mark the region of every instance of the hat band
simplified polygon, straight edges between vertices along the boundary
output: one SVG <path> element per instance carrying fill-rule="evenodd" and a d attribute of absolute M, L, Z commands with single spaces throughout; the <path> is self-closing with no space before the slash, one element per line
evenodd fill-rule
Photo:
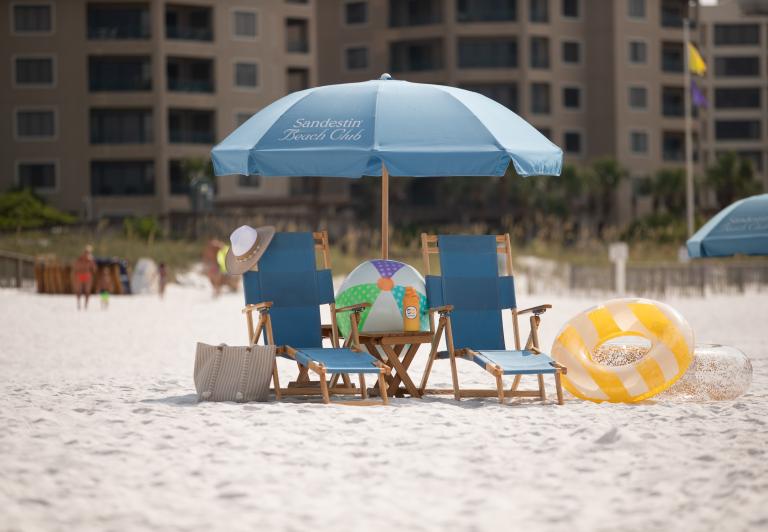
<path fill-rule="evenodd" d="M 251 258 L 257 253 L 260 248 L 260 243 L 258 239 L 251 248 L 246 254 L 234 257 L 236 261 L 241 262 L 245 262 Z"/>

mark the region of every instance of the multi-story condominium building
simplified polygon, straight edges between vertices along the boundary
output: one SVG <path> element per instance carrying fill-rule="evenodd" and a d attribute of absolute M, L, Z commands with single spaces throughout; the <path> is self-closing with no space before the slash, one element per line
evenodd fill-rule
<path fill-rule="evenodd" d="M 702 53 L 709 67 L 705 82 L 708 107 L 701 115 L 702 158 L 705 163 L 712 163 L 723 151 L 735 151 L 743 157 L 751 160 L 757 172 L 763 179 L 768 191 L 768 173 L 767 169 L 768 142 L 768 0 L 727 1 L 700 10 L 700 38 Z"/>
<path fill-rule="evenodd" d="M 515 110 L 564 149 L 566 162 L 578 164 L 603 156 L 615 157 L 631 174 L 619 191 L 620 221 L 626 221 L 650 202 L 636 196 L 646 178 L 665 166 L 682 166 L 685 157 L 683 19 L 687 15 L 693 19 L 692 41 L 697 41 L 722 13 L 740 19 L 738 8 L 690 8 L 684 0 L 325 0 L 318 12 L 321 43 L 318 59 L 320 84 L 350 82 L 378 77 L 381 72 L 389 72 L 395 77 L 412 81 L 449 84 L 480 92 Z M 766 69 L 765 22 L 756 31 L 763 39 L 727 49 L 732 56 L 749 48 L 752 59 L 736 60 L 709 57 L 716 81 L 722 69 L 750 70 L 765 96 Z M 737 148 L 754 158 L 760 142 L 765 146 L 765 127 L 756 132 L 753 124 L 720 124 L 720 135 L 708 134 L 704 143 L 705 154 L 738 147 L 725 137 L 736 135 L 747 142 Z M 693 133 L 697 172 L 702 172 L 698 151 L 699 121 L 695 117 Z M 765 123 L 765 104 L 761 98 L 761 119 Z M 696 26 L 699 18 L 706 22 L 703 28 Z"/>
<path fill-rule="evenodd" d="M 210 148 L 256 111 L 287 93 L 316 84 L 315 0 L 5 0 L 0 11 L 0 52 L 5 65 L 0 70 L 0 115 L 7 118 L 0 132 L 0 190 L 15 185 L 30 186 L 60 208 L 89 217 L 171 213 L 189 209 L 189 183 L 181 170 L 185 158 L 208 158 Z M 288 196 L 290 184 L 286 179 L 265 180 L 240 175 L 218 179 L 219 198 Z"/>

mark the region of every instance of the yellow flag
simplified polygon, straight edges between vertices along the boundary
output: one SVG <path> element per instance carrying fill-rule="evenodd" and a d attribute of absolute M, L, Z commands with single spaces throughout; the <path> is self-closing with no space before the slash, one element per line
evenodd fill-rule
<path fill-rule="evenodd" d="M 705 74 L 707 70 L 707 66 L 705 62 L 696 47 L 691 43 L 688 44 L 689 56 L 689 71 L 694 74 L 701 76 Z"/>

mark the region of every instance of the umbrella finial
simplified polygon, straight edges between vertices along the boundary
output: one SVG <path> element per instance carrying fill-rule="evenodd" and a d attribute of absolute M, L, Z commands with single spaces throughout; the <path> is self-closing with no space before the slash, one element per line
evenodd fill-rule
<path fill-rule="evenodd" d="M 392 76 L 388 73 L 384 73 L 380 76 L 379 80 L 391 80 L 392 78 Z"/>

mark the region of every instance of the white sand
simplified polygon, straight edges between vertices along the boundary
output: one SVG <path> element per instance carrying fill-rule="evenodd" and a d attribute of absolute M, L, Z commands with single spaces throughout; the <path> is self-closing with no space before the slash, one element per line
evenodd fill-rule
<path fill-rule="evenodd" d="M 109 311 L 101 312 L 95 299 L 89 312 L 76 313 L 73 299 L 0 290 L 0 530 L 354 530 L 360 527 L 394 530 L 768 530 L 768 294 L 668 301 L 690 319 L 699 339 L 734 344 L 752 356 L 755 376 L 750 393 L 736 401 L 717 403 L 647 403 L 630 406 L 569 401 L 564 405 L 529 403 L 500 406 L 493 400 L 399 399 L 389 407 L 327 406 L 309 403 L 196 404 L 192 376 L 195 341 L 241 343 L 245 340 L 240 293 L 211 301 L 208 290 L 172 286 L 165 301 L 149 296 L 113 298 Z M 522 305 L 549 301 L 556 305 L 543 322 L 542 340 L 546 347 L 567 318 L 598 301 L 557 297 L 522 297 Z M 490 377 L 468 362 L 461 365 L 464 381 L 492 385 Z M 438 362 L 431 385 L 449 385 L 448 363 Z M 284 362 L 281 372 L 285 383 L 294 368 Z M 414 363 L 414 378 L 419 377 L 424 355 Z"/>

